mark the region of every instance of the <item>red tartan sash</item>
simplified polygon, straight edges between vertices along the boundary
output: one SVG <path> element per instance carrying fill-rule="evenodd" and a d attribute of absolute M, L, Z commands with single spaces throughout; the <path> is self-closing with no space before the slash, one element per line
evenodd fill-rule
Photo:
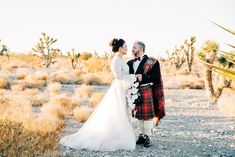
<path fill-rule="evenodd" d="M 154 65 L 157 61 L 156 59 L 152 58 L 148 58 L 148 59 L 145 64 L 144 67 L 144 74 L 148 74 L 146 73 L 151 70 Z"/>
<path fill-rule="evenodd" d="M 154 103 L 155 117 L 158 117 L 160 119 L 164 117 L 165 115 L 165 108 L 164 110 L 165 103 L 164 96 L 163 85 L 162 81 L 161 76 L 159 76 L 161 81 L 162 82 L 156 83 L 158 84 L 153 85 L 153 95 Z M 151 58 L 149 58 L 146 62 L 144 66 L 144 70 L 143 74 L 146 75 L 152 68 L 157 62 L 157 59 Z M 159 68 L 158 70 L 160 70 Z"/>

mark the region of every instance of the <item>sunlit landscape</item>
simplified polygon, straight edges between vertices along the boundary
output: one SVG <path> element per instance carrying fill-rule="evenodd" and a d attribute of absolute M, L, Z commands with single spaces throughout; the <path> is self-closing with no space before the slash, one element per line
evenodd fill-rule
<path fill-rule="evenodd" d="M 31 37 L 35 44 L 29 45 L 27 50 L 19 52 L 10 44 L 9 39 L 4 39 L 8 32 L 0 32 L 0 157 L 6 156 L 89 156 L 93 153 L 98 156 L 110 155 L 108 152 L 95 152 L 70 150 L 59 145 L 59 139 L 64 135 L 76 132 L 90 116 L 104 96 L 111 84 L 114 77 L 110 69 L 111 60 L 115 54 L 108 50 L 92 51 L 84 45 L 84 50 L 78 49 L 76 44 L 70 48 L 60 47 L 63 36 L 41 29 L 37 36 Z M 156 146 L 148 149 L 137 148 L 136 152 L 119 151 L 111 155 L 116 156 L 135 156 L 134 154 L 157 156 L 156 152 L 163 156 L 235 156 L 235 41 L 235 27 L 214 20 L 210 19 L 205 21 L 212 29 L 207 31 L 213 34 L 229 34 L 233 40 L 225 43 L 212 38 L 205 38 L 195 34 L 187 35 L 181 34 L 182 40 L 176 41 L 174 46 L 166 47 L 157 54 L 145 52 L 150 56 L 157 58 L 160 63 L 166 99 L 166 116 L 157 127 L 154 139 Z M 129 55 L 124 57 L 126 61 L 132 59 L 131 52 L 133 36 L 129 37 L 117 33 L 117 36 L 122 36 L 129 41 L 128 46 Z M 135 129 L 138 132 L 135 120 L 131 119 Z M 112 33 L 104 38 L 115 35 L 116 26 Z M 200 29 L 195 25 L 194 30 Z M 110 39 L 108 39 L 106 45 L 106 48 Z M 227 48 L 220 46 L 225 44 Z M 147 41 L 147 45 L 152 44 Z M 225 19 L 231 21 L 234 19 Z"/>

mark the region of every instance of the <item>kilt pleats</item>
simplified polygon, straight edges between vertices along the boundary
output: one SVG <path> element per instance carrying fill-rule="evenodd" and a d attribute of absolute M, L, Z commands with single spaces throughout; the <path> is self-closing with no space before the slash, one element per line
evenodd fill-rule
<path fill-rule="evenodd" d="M 142 87 L 139 87 L 139 91 L 141 96 L 141 101 L 137 102 L 135 107 L 133 111 L 132 109 L 132 116 L 135 118 L 142 120 L 147 120 L 151 119 L 155 117 L 154 106 L 153 91 L 151 86 L 146 86 Z"/>

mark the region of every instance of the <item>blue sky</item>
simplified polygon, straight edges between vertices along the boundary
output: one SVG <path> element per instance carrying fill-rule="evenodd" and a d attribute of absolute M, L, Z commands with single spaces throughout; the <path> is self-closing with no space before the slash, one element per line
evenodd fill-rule
<path fill-rule="evenodd" d="M 228 49 L 224 43 L 234 43 L 235 39 L 233 36 L 223 31 L 209 22 L 208 19 L 216 22 L 231 29 L 235 30 L 235 9 L 234 11 L 235 1 L 231 0 L 151 0 L 75 0 L 23 0 L 19 1 L 15 0 L 0 0 L 0 17 L 1 21 L 0 28 L 0 39 L 10 47 L 11 51 L 18 52 L 25 52 L 30 50 L 36 44 L 41 32 L 45 32 L 49 35 L 58 39 L 57 47 L 61 48 L 64 52 L 74 47 L 77 51 L 87 51 L 94 52 L 95 50 L 99 53 L 110 50 L 108 43 L 113 37 L 122 38 L 126 41 L 130 51 L 132 45 L 135 40 L 140 40 L 146 43 L 146 53 L 153 56 L 163 55 L 166 50 L 172 50 L 176 44 L 178 45 L 194 34 L 197 38 L 197 48 L 207 39 L 212 39 L 220 43 L 220 49 Z"/>

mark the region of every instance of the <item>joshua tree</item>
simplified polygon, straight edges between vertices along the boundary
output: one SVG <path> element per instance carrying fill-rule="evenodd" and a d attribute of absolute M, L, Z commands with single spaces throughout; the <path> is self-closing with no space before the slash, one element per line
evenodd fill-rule
<path fill-rule="evenodd" d="M 196 37 L 194 36 L 192 36 L 189 41 L 187 40 L 184 41 L 184 46 L 183 44 L 182 48 L 184 52 L 186 57 L 186 61 L 188 66 L 188 71 L 191 72 L 192 68 L 192 66 L 194 58 L 194 53 L 195 49 L 194 44 L 196 41 Z"/>
<path fill-rule="evenodd" d="M 216 55 L 218 48 L 218 44 L 215 42 L 210 40 L 206 40 L 208 41 L 204 42 L 198 54 L 199 58 L 207 63 L 212 64 L 214 63 Z M 209 64 L 204 64 L 204 71 L 205 87 L 207 90 L 209 94 L 209 96 L 212 100 L 216 100 L 214 89 L 212 81 L 212 72 L 210 66 L 207 65 Z"/>
<path fill-rule="evenodd" d="M 171 55 L 170 56 L 168 51 L 166 51 L 166 52 L 168 56 L 169 61 L 170 59 L 171 65 L 171 66 L 174 65 L 176 69 L 178 69 L 182 66 L 185 61 L 185 57 L 183 51 L 182 52 L 182 47 L 178 48 L 177 47 L 176 45 L 175 48 L 175 49 Z"/>
<path fill-rule="evenodd" d="M 186 62 L 188 66 L 188 71 L 191 72 L 192 68 L 193 61 L 194 59 L 194 55 L 195 49 L 194 44 L 196 41 L 196 37 L 194 36 L 192 36 L 189 41 L 187 40 L 185 40 L 183 45 L 180 46 L 180 48 L 177 48 L 177 46 L 175 46 L 175 49 L 171 55 L 170 56 L 168 51 L 166 51 L 166 52 L 171 63 L 171 67 L 174 63 L 176 69 L 180 69 L 182 65 Z"/>
<path fill-rule="evenodd" d="M 208 40 L 203 45 L 201 49 L 198 54 L 199 58 L 203 61 L 204 65 L 205 86 L 208 92 L 211 99 L 215 101 L 219 98 L 222 93 L 223 88 L 232 86 L 231 85 L 231 81 L 235 79 L 235 71 L 232 70 L 233 64 L 234 66 L 233 62 L 235 62 L 235 55 L 234 53 L 222 52 L 218 50 L 218 45 L 214 41 Z M 216 85 L 217 86 L 213 85 L 213 80 L 212 76 L 213 72 L 217 72 L 217 80 Z M 219 81 L 223 83 L 219 84 L 218 83 Z"/>
<path fill-rule="evenodd" d="M 36 44 L 34 48 L 32 48 L 33 51 L 40 54 L 44 59 L 45 61 L 44 65 L 45 65 L 47 69 L 50 65 L 50 64 L 54 64 L 56 61 L 53 60 L 60 52 L 61 51 L 57 48 L 52 48 L 52 46 L 56 41 L 57 43 L 57 39 L 53 39 L 53 38 L 48 36 L 44 33 L 41 33 L 41 36 L 38 43 Z"/>
<path fill-rule="evenodd" d="M 68 50 L 68 55 L 70 59 L 73 69 L 75 69 L 78 63 L 78 59 L 80 55 L 80 53 L 76 53 L 74 49 L 73 48 L 71 54 Z"/>
<path fill-rule="evenodd" d="M 170 55 L 169 51 L 165 50 L 167 51 L 165 51 L 167 55 L 167 60 L 170 61 L 171 66 L 172 68 L 173 63 L 173 59 L 172 55 Z"/>
<path fill-rule="evenodd" d="M 9 50 L 6 45 L 2 44 L 1 43 L 1 39 L 0 41 L 0 56 L 5 56 L 3 55 L 7 56 L 7 57 L 9 61 L 9 53 L 8 55 Z"/>

